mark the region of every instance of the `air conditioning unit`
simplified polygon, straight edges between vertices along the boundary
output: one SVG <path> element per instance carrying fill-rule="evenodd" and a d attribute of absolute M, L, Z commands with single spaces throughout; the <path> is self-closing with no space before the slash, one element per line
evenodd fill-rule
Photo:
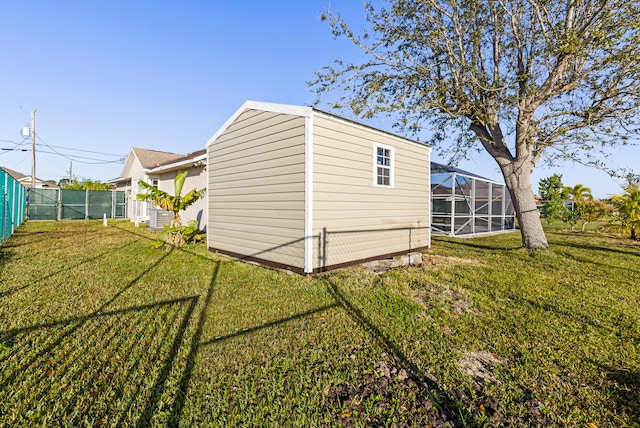
<path fill-rule="evenodd" d="M 149 225 L 149 229 L 163 229 L 163 225 L 170 225 L 173 218 L 173 213 L 169 211 L 161 209 L 151 209 L 149 213 L 150 214 Z"/>

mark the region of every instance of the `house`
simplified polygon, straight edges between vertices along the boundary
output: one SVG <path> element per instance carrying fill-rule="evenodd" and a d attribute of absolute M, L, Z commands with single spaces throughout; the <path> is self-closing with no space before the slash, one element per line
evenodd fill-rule
<path fill-rule="evenodd" d="M 276 104 L 248 101 L 209 139 L 207 161 L 207 241 L 209 249 L 241 259 L 308 274 L 428 248 L 430 244 L 430 147 L 396 135 L 370 127 L 309 107 Z"/>
<path fill-rule="evenodd" d="M 27 188 L 32 188 L 33 181 L 31 175 L 26 175 L 2 166 L 3 170 L 21 184 Z M 35 177 L 35 188 L 45 188 L 58 189 L 60 188 L 57 184 L 47 181 Z"/>
<path fill-rule="evenodd" d="M 128 156 L 120 177 L 110 181 L 116 186 L 116 190 L 122 190 L 126 191 L 127 213 L 126 217 L 133 221 L 143 221 L 153 223 L 153 227 L 161 227 L 161 223 L 169 223 L 171 218 L 166 211 L 158 210 L 149 203 L 136 200 L 136 195 L 144 192 L 137 183 L 141 180 L 151 184 L 168 193 L 174 195 L 174 177 L 182 171 L 189 171 L 183 189 L 183 193 L 195 188 L 200 189 L 206 187 L 206 176 L 205 172 L 206 158 L 206 149 L 201 150 L 184 155 L 180 154 L 133 147 Z M 206 202 L 202 199 L 180 214 L 184 223 L 190 220 L 197 220 L 199 228 L 204 230 L 206 226 L 205 211 Z"/>

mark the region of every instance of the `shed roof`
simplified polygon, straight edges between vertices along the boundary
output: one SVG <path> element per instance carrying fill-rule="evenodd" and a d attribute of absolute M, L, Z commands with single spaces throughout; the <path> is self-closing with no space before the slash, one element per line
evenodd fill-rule
<path fill-rule="evenodd" d="M 367 125 L 331 113 L 325 112 L 314 107 L 283 104 L 253 101 L 249 100 L 244 103 L 220 128 L 206 143 L 206 148 L 210 145 L 233 124 L 240 115 L 247 110 L 260 110 L 270 112 L 294 115 L 294 116 L 311 117 L 315 114 L 323 115 L 345 122 L 349 123 L 355 126 L 362 127 L 398 139 L 431 148 L 431 146 L 418 141 Z"/>

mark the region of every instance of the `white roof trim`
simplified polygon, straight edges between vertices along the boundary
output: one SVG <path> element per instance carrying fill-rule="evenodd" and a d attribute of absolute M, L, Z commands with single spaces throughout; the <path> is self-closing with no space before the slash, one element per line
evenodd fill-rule
<path fill-rule="evenodd" d="M 124 177 L 126 169 L 133 163 L 134 159 L 134 158 L 139 161 L 138 157 L 137 156 L 133 150 L 133 148 L 132 147 L 127 155 L 125 162 L 121 171 L 121 176 Z"/>
<path fill-rule="evenodd" d="M 186 166 L 193 163 L 207 159 L 207 154 L 206 152 L 203 154 L 189 159 L 160 166 L 149 169 L 144 169 L 145 173 L 156 173 L 181 167 L 182 166 Z"/>
<path fill-rule="evenodd" d="M 220 135 L 224 133 L 231 124 L 243 113 L 247 110 L 256 110 L 293 115 L 308 118 L 315 114 L 335 121 L 341 122 L 377 133 L 400 141 L 418 145 L 425 148 L 430 152 L 432 151 L 432 146 L 386 131 L 367 125 L 339 116 L 306 106 L 291 105 L 253 101 L 248 100 L 222 125 L 222 126 L 207 142 L 205 146 L 208 148 Z"/>
<path fill-rule="evenodd" d="M 108 183 L 112 183 L 114 184 L 121 183 L 129 181 L 133 181 L 131 177 L 119 177 L 117 178 L 116 178 L 106 181 Z"/>
<path fill-rule="evenodd" d="M 433 147 L 427 144 L 414 140 L 380 129 L 345 118 L 329 113 L 317 110 L 314 110 L 315 114 L 323 117 L 329 120 L 340 122 L 366 130 L 402 142 L 413 144 L 428 149 L 430 154 L 433 148 Z"/>
<path fill-rule="evenodd" d="M 260 110 L 269 112 L 287 114 L 304 117 L 311 117 L 314 111 L 312 107 L 308 107 L 293 105 L 272 103 L 253 101 L 248 100 L 220 127 L 220 129 L 206 142 L 206 147 L 209 147 L 221 134 L 225 132 L 230 125 L 243 113 L 247 110 Z"/>

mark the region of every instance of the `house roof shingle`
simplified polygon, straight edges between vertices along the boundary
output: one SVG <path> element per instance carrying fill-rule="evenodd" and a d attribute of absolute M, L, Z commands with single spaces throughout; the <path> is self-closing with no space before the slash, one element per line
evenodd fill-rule
<path fill-rule="evenodd" d="M 184 157 L 184 155 L 175 153 L 159 151 L 134 147 L 131 149 L 135 154 L 143 168 L 147 169 L 151 169 L 164 164 L 176 162 Z"/>
<path fill-rule="evenodd" d="M 31 179 L 31 175 L 26 175 L 16 171 L 10 169 L 6 167 L 0 167 L 0 169 L 5 171 L 9 175 L 22 184 L 27 188 L 31 188 L 32 181 Z M 57 184 L 51 183 L 37 177 L 36 177 L 35 181 L 40 184 L 44 187 L 53 188 L 55 189 L 60 188 Z"/>
<path fill-rule="evenodd" d="M 4 170 L 4 171 L 16 180 L 20 180 L 29 176 L 27 176 L 21 173 L 10 169 L 6 167 L 0 167 L 0 169 Z"/>
<path fill-rule="evenodd" d="M 179 154 L 180 158 L 167 161 L 155 166 L 163 166 L 178 162 L 188 161 L 188 160 L 197 158 L 198 157 L 206 154 L 207 150 L 208 149 L 203 149 L 196 151 L 192 152 L 185 155 L 180 155 Z"/>

